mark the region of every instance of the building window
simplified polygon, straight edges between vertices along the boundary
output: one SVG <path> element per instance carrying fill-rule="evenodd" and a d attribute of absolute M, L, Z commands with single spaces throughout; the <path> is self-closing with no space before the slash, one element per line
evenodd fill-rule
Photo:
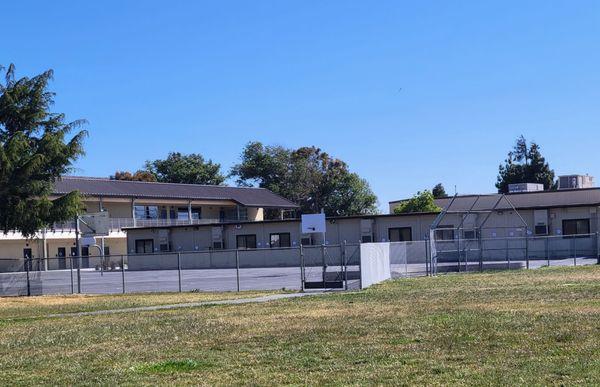
<path fill-rule="evenodd" d="M 158 206 L 150 206 L 136 205 L 134 206 L 134 210 L 135 218 L 138 219 L 158 219 L 159 211 Z"/>
<path fill-rule="evenodd" d="M 274 248 L 281 247 L 291 247 L 291 242 L 290 233 L 274 233 L 270 234 L 270 247 Z"/>
<path fill-rule="evenodd" d="M 390 242 L 397 242 L 412 241 L 412 229 L 409 227 L 402 227 L 400 228 L 389 228 L 388 231 L 388 235 Z"/>
<path fill-rule="evenodd" d="M 301 240 L 301 245 L 306 246 L 308 246 L 313 245 L 313 241 L 311 237 L 310 236 L 308 237 L 302 237 Z"/>
<path fill-rule="evenodd" d="M 142 240 L 137 240 L 135 241 L 135 245 L 136 253 L 140 254 L 149 253 L 153 253 L 154 249 L 154 243 L 153 239 L 140 239 Z"/>
<path fill-rule="evenodd" d="M 159 246 L 159 250 L 162 252 L 166 252 L 170 251 L 169 244 L 170 243 L 161 243 Z"/>
<path fill-rule="evenodd" d="M 548 233 L 548 229 L 547 225 L 536 225 L 534 231 L 536 236 L 537 235 L 547 235 Z"/>
<path fill-rule="evenodd" d="M 590 233 L 590 219 L 571 219 L 562 221 L 563 235 L 567 236 L 571 235 L 586 234 Z"/>
<path fill-rule="evenodd" d="M 445 241 L 454 240 L 454 226 L 452 225 L 440 225 L 435 231 L 435 240 L 441 241 Z"/>
<path fill-rule="evenodd" d="M 463 230 L 463 238 L 467 240 L 471 240 L 476 239 L 478 234 L 476 231 L 477 230 Z"/>
<path fill-rule="evenodd" d="M 104 255 L 106 256 L 110 256 L 110 248 L 109 246 L 105 246 L 104 249 Z"/>
<path fill-rule="evenodd" d="M 89 247 L 87 246 L 82 246 L 81 249 L 81 253 L 82 257 L 89 257 Z"/>
<path fill-rule="evenodd" d="M 361 238 L 361 242 L 364 243 L 371 243 L 373 240 L 372 235 L 363 235 Z"/>
<path fill-rule="evenodd" d="M 256 235 L 238 235 L 236 238 L 236 244 L 238 249 L 255 249 L 257 246 L 256 239 Z"/>

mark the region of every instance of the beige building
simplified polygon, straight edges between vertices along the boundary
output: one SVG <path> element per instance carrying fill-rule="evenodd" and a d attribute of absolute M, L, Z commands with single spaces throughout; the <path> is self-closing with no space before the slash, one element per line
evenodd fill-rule
<path fill-rule="evenodd" d="M 221 224 L 232 222 L 246 222 L 263 221 L 266 209 L 277 210 L 282 214 L 294 214 L 298 206 L 291 202 L 265 189 L 181 184 L 122 181 L 99 178 L 65 176 L 56 183 L 53 196 L 57 197 L 73 191 L 79 191 L 83 196 L 86 213 L 93 213 L 107 211 L 110 218 L 109 235 L 98 239 L 104 246 L 105 255 L 127 254 L 126 234 L 124 228 L 128 227 Z M 59 268 L 66 267 L 66 260 L 59 259 L 76 254 L 75 239 L 75 221 L 54 225 L 46 230 L 42 230 L 31 239 L 25 239 L 20 233 L 10 232 L 0 235 L 0 258 L 60 258 L 43 261 L 46 268 Z M 100 253 L 97 249 L 82 247 L 82 256 L 94 256 Z M 89 264 L 84 257 L 82 264 L 83 268 Z"/>
<path fill-rule="evenodd" d="M 429 237 L 431 226 L 440 213 L 413 213 L 366 216 L 334 217 L 327 219 L 324 240 L 322 234 L 302 234 L 299 219 L 253 222 L 236 222 L 221 224 L 156 226 L 150 225 L 127 229 L 127 253 L 140 254 L 158 250 L 156 246 L 168 247 L 169 251 L 199 251 L 217 248 L 234 249 L 255 249 L 277 247 L 293 247 L 301 245 L 355 243 L 363 242 L 414 241 L 423 240 Z M 448 210 L 435 233 L 435 239 L 452 241 L 458 239 L 495 238 L 550 236 L 567 237 L 577 234 L 579 244 L 584 247 L 589 239 L 588 250 L 593 250 L 599 223 L 600 189 L 580 189 L 509 194 L 504 197 L 498 194 L 484 195 L 469 195 L 437 200 L 439 206 Z M 391 213 L 400 201 L 390 202 Z"/>

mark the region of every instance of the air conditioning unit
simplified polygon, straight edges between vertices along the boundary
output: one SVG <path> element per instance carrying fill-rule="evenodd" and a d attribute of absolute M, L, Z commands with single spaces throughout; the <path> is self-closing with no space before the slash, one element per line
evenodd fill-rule
<path fill-rule="evenodd" d="M 573 189 L 592 188 L 595 186 L 594 177 L 587 175 L 562 175 L 564 176 L 559 176 L 558 181 L 558 189 Z"/>

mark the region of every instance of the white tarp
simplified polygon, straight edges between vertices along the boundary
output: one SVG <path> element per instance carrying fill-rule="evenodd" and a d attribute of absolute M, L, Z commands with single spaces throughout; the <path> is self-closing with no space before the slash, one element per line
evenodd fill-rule
<path fill-rule="evenodd" d="M 361 273 L 361 283 L 363 289 L 373 285 L 391 278 L 390 261 L 390 243 L 364 243 L 360 245 Z"/>

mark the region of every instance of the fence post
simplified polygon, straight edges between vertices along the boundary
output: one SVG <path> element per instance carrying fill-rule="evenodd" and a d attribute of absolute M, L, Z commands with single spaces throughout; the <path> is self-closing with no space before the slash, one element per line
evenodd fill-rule
<path fill-rule="evenodd" d="M 301 291 L 304 292 L 305 290 L 305 270 L 304 255 L 303 246 L 301 242 L 300 245 L 300 249 L 299 247 L 300 257 L 300 266 L 301 286 Z"/>
<path fill-rule="evenodd" d="M 178 276 L 178 289 L 180 293 L 182 292 L 181 275 L 181 254 L 179 251 L 177 254 L 177 258 Z"/>
<path fill-rule="evenodd" d="M 238 293 L 240 290 L 240 285 L 239 266 L 239 249 L 236 249 L 236 270 L 237 288 Z"/>
<path fill-rule="evenodd" d="M 425 238 L 425 260 L 426 276 L 429 276 L 429 261 L 428 263 L 429 257 L 429 250 L 428 246 L 429 242 L 427 238 Z"/>
<path fill-rule="evenodd" d="M 81 254 L 77 253 L 79 254 L 77 258 L 78 265 L 77 270 L 77 293 L 80 294 L 81 294 L 81 273 L 80 271 L 82 263 Z"/>
<path fill-rule="evenodd" d="M 457 259 L 458 271 L 460 274 L 461 270 L 461 265 L 460 258 L 461 260 L 460 247 L 460 232 L 461 230 L 459 228 L 457 235 Z"/>
<path fill-rule="evenodd" d="M 73 271 L 73 257 L 71 254 L 70 259 L 70 271 L 71 289 L 71 294 L 74 294 L 74 288 Z"/>
<path fill-rule="evenodd" d="M 577 253 L 576 244 L 577 243 L 576 240 L 578 239 L 574 238 L 572 240 L 574 253 L 573 258 L 574 266 L 576 266 Z"/>
<path fill-rule="evenodd" d="M 597 264 L 600 264 L 600 240 L 599 238 L 600 234 L 597 230 L 596 235 L 596 248 L 597 260 Z"/>
<path fill-rule="evenodd" d="M 347 266 L 346 245 L 346 240 L 343 241 L 343 242 L 341 254 L 342 258 L 342 266 L 344 281 L 344 290 L 348 290 L 347 270 Z"/>
<path fill-rule="evenodd" d="M 545 239 L 545 250 L 547 262 L 547 265 L 549 268 L 550 264 L 549 246 L 549 236 L 546 236 Z"/>
<path fill-rule="evenodd" d="M 325 249 L 324 244 L 322 244 L 321 247 L 322 262 L 323 268 L 322 278 L 323 284 L 323 289 L 327 288 L 326 287 L 326 268 Z"/>
<path fill-rule="evenodd" d="M 482 272 L 483 270 L 483 247 L 482 232 L 480 228 L 480 231 L 478 235 L 478 239 L 479 259 L 479 271 Z"/>
<path fill-rule="evenodd" d="M 530 268 L 529 255 L 529 239 L 528 235 L 526 235 L 525 244 L 526 263 L 526 268 L 528 269 Z"/>
<path fill-rule="evenodd" d="M 26 276 L 27 284 L 27 296 L 31 296 L 30 282 L 29 267 L 29 262 L 28 264 L 29 258 L 26 257 L 24 261 L 25 263 Z"/>
<path fill-rule="evenodd" d="M 121 255 L 121 263 L 122 281 L 122 293 L 124 294 L 126 293 L 125 282 L 125 277 L 124 260 L 124 255 Z"/>

